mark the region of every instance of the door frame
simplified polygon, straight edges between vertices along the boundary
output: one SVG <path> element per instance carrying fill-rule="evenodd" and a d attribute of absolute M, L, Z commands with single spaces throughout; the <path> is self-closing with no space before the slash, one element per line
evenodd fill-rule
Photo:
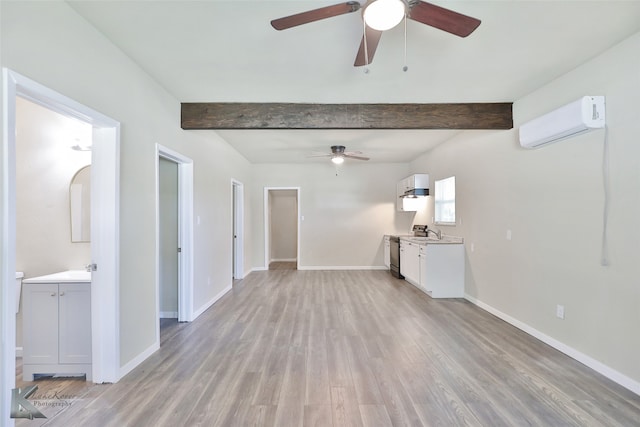
<path fill-rule="evenodd" d="M 2 399 L 0 414 L 1 419 L 9 419 L 10 407 L 10 391 L 15 385 L 15 310 L 8 309 L 15 303 L 16 234 L 16 96 L 22 97 L 61 114 L 78 119 L 92 125 L 92 195 L 92 233 L 91 252 L 92 262 L 99 268 L 92 276 L 91 308 L 92 340 L 92 374 L 94 383 L 117 382 L 120 378 L 119 296 L 119 252 L 120 148 L 120 126 L 119 122 L 7 68 L 3 68 L 3 93 L 2 180 L 4 187 L 2 194 L 2 260 L 1 264 L 2 290 L 2 308 L 1 331 L 3 344 L 1 374 Z"/>
<path fill-rule="evenodd" d="M 301 255 L 300 252 L 300 224 L 302 216 L 301 215 L 300 187 L 264 187 L 264 201 L 263 205 L 264 217 L 264 269 L 269 270 L 270 254 L 270 214 L 269 191 L 285 190 L 296 190 L 297 212 L 296 225 L 297 229 L 296 258 L 296 269 L 299 269 Z"/>
<path fill-rule="evenodd" d="M 156 344 L 160 346 L 160 233 L 159 224 L 160 206 L 159 193 L 160 189 L 159 178 L 159 159 L 163 158 L 178 164 L 178 244 L 181 249 L 178 264 L 179 271 L 178 278 L 178 322 L 189 322 L 193 320 L 193 192 L 193 160 L 169 148 L 156 143 L 155 163 L 156 209 L 156 282 L 155 286 L 156 302 Z"/>
<path fill-rule="evenodd" d="M 236 280 L 240 280 L 244 278 L 244 187 L 243 183 L 235 179 L 231 179 L 231 188 L 232 224 L 232 278 Z"/>

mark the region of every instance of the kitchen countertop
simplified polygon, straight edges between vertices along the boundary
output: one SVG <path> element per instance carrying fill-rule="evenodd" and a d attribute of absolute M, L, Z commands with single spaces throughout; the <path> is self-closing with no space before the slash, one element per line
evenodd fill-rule
<path fill-rule="evenodd" d="M 431 236 L 427 237 L 405 236 L 401 236 L 400 239 L 406 241 L 422 245 L 433 244 L 463 244 L 464 240 L 462 237 L 443 235 L 441 240 Z"/>

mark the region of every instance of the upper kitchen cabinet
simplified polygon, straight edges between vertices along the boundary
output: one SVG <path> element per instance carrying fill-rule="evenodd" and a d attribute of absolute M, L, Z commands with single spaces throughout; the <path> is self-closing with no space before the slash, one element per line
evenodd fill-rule
<path fill-rule="evenodd" d="M 417 211 L 419 204 L 415 203 L 411 203 L 411 197 L 419 197 L 429 195 L 429 174 L 414 174 L 399 181 L 397 184 L 396 205 L 397 211 Z M 409 198 L 403 197 L 407 195 L 411 196 Z"/>

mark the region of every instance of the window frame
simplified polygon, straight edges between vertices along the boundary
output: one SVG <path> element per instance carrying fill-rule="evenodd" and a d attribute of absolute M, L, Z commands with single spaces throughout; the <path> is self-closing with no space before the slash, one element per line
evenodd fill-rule
<path fill-rule="evenodd" d="M 434 225 L 456 226 L 456 213 L 455 174 L 446 178 L 434 181 Z M 453 205 L 453 217 L 442 218 L 442 206 Z M 452 184 L 452 188 L 453 198 L 445 199 L 445 194 Z M 448 186 L 444 188 L 439 187 L 443 185 Z"/>

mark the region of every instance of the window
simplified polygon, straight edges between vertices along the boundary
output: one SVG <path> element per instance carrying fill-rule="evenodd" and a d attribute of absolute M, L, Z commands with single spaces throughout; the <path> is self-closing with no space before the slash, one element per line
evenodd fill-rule
<path fill-rule="evenodd" d="M 455 225 L 456 221 L 455 212 L 455 176 L 444 179 L 435 181 L 435 224 L 446 224 Z"/>

